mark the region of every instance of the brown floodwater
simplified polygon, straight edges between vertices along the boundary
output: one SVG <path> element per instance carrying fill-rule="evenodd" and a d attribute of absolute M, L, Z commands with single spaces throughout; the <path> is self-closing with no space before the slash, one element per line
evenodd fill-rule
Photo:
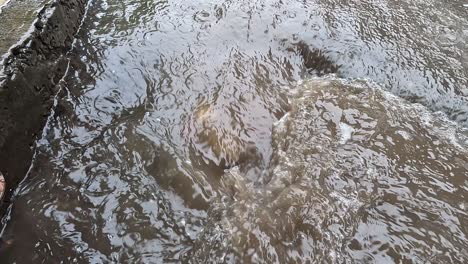
<path fill-rule="evenodd" d="M 464 1 L 389 1 L 314 0 L 310 1 L 206 1 L 92 0 L 69 57 L 69 65 L 42 136 L 35 144 L 35 155 L 27 176 L 14 195 L 8 214 L 2 220 L 1 263 L 396 263 L 468 263 L 468 31 L 468 9 Z"/>

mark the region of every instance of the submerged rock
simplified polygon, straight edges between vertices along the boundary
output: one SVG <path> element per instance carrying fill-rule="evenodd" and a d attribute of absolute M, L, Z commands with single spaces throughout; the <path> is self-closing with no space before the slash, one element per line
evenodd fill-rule
<path fill-rule="evenodd" d="M 214 105 L 205 104 L 198 107 L 194 114 L 193 126 L 198 140 L 197 145 L 202 146 L 199 150 L 204 157 L 220 166 L 229 168 L 239 164 L 243 161 L 248 160 L 253 161 L 258 154 L 255 143 L 250 141 L 239 133 L 235 134 L 236 129 L 232 129 L 232 126 L 240 126 L 232 118 L 228 117 L 223 113 L 224 109 L 219 109 Z"/>
<path fill-rule="evenodd" d="M 248 136 L 254 132 L 256 124 L 249 124 L 245 122 L 245 117 L 236 113 L 236 107 L 229 108 L 224 104 L 218 104 L 215 102 L 204 102 L 196 107 L 192 116 L 190 127 L 195 132 L 195 136 L 197 140 L 194 145 L 203 158 L 225 168 L 230 168 L 237 165 L 243 166 L 249 163 L 255 163 L 262 159 L 260 152 L 253 137 Z M 288 45 L 288 50 L 297 54 L 302 58 L 304 68 L 310 75 L 319 76 L 326 74 L 337 73 L 339 68 L 327 55 L 325 52 L 313 48 L 303 41 Z M 280 111 L 274 115 L 281 115 L 291 107 L 284 102 L 283 94 L 280 92 L 277 100 Z"/>
<path fill-rule="evenodd" d="M 364 82 L 348 82 L 341 80 L 314 79 L 291 91 L 291 111 L 274 125 L 272 137 L 274 153 L 269 166 L 257 183 L 246 181 L 241 172 L 234 167 L 221 178 L 220 200 L 212 205 L 211 219 L 201 237 L 195 242 L 192 261 L 216 260 L 224 262 L 269 263 L 340 262 L 373 260 L 377 262 L 412 260 L 417 261 L 435 260 L 445 262 L 465 262 L 468 258 L 463 249 L 467 247 L 467 234 L 468 215 L 460 206 L 460 196 L 468 198 L 468 190 L 463 187 L 468 171 L 467 137 L 461 133 L 456 125 L 419 105 L 410 104 Z"/>

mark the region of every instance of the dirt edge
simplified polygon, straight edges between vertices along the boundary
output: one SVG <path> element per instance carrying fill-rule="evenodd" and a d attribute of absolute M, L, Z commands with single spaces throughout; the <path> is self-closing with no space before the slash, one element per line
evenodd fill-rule
<path fill-rule="evenodd" d="M 57 85 L 66 72 L 67 66 L 67 61 L 64 55 L 72 48 L 74 37 L 78 30 L 85 13 L 86 5 L 88 0 L 55 0 L 43 7 L 33 25 L 30 34 L 19 44 L 11 48 L 3 64 L 3 68 L 0 72 L 0 172 L 4 175 L 7 186 L 5 197 L 0 208 L 0 217 L 3 216 L 9 204 L 12 192 L 27 173 L 33 156 L 33 144 L 44 125 L 53 103 L 53 98 L 57 91 Z"/>

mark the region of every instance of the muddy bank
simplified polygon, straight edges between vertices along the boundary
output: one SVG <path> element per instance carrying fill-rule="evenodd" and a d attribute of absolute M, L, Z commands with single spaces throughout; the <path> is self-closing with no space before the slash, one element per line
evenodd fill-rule
<path fill-rule="evenodd" d="M 66 1 L 58 0 L 45 5 L 39 12 L 28 36 L 24 37 L 22 42 L 11 49 L 5 57 L 0 74 L 0 170 L 5 177 L 8 187 L 5 197 L 9 197 L 11 191 L 25 175 L 29 167 L 33 153 L 32 148 L 33 142 L 45 123 L 48 113 L 53 102 L 53 97 L 58 89 L 60 81 L 67 68 L 67 60 L 63 56 L 72 46 L 74 36 L 80 26 L 81 20 L 85 12 L 86 0 L 70 0 Z M 4 202 L 2 213 L 6 206 Z"/>

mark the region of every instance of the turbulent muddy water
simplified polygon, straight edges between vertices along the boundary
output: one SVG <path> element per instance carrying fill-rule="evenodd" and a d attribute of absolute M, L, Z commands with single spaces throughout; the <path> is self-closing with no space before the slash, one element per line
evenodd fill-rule
<path fill-rule="evenodd" d="M 196 263 L 466 263 L 468 259 L 468 89 L 468 10 L 461 1 L 195 1 L 93 0 L 73 48 L 69 55 L 69 68 L 61 83 L 55 106 L 41 138 L 36 144 L 36 154 L 26 179 L 17 191 L 3 229 L 0 259 L 8 263 L 151 263 L 173 262 Z"/>

